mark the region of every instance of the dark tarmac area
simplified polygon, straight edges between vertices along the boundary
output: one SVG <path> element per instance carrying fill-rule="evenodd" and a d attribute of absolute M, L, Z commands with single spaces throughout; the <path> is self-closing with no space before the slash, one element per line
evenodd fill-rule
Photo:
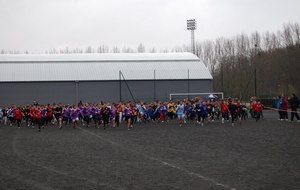
<path fill-rule="evenodd" d="M 53 126 L 46 127 L 40 132 L 36 129 L 24 127 L 19 128 L 4 126 L 0 126 L 0 190 L 5 189 L 19 190 L 23 189 L 38 190 L 42 189 L 49 190 L 56 189 L 71 190 L 75 189 L 134 190 L 193 190 L 204 189 L 221 190 L 225 189 L 274 190 L 300 190 L 300 122 L 277 121 L 277 112 L 266 111 L 263 120 L 256 121 L 249 119 L 240 124 L 236 123 L 234 127 L 229 123 L 222 124 L 218 121 L 201 126 L 194 122 L 185 124 L 181 128 L 176 121 L 161 123 L 136 124 L 132 130 L 128 131 L 123 123 L 119 128 L 100 129 L 93 127 L 79 127 L 75 129 L 67 125 L 61 130 Z"/>

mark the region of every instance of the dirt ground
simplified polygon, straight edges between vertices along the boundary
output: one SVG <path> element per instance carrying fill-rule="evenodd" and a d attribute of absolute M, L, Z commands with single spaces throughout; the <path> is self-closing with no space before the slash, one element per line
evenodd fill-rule
<path fill-rule="evenodd" d="M 218 121 L 202 126 L 195 123 L 188 123 L 181 127 L 174 120 L 168 123 L 152 124 L 136 124 L 133 130 L 127 131 L 124 125 L 117 128 L 109 128 L 105 130 L 92 127 L 80 127 L 73 129 L 68 125 L 61 130 L 52 126 L 46 127 L 40 132 L 36 129 L 24 127 L 20 128 L 4 126 L 0 127 L 0 189 L 44 189 L 48 190 L 57 189 L 71 190 L 76 189 L 116 189 L 133 190 L 137 189 L 148 190 L 164 190 L 225 189 L 268 189 L 273 190 L 280 189 L 285 190 L 300 189 L 300 123 L 294 122 L 278 121 L 272 113 L 265 113 L 265 119 L 257 122 L 248 120 L 241 124 L 233 126 L 229 123 L 222 124 Z"/>

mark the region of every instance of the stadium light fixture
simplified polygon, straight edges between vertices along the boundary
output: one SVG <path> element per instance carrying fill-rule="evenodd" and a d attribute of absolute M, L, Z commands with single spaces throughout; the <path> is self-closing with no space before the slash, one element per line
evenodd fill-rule
<path fill-rule="evenodd" d="M 194 29 L 195 31 L 197 27 L 196 24 L 196 20 L 194 19 L 190 19 L 188 20 L 187 21 L 187 30 L 190 30 L 191 32 L 191 52 L 195 54 L 195 44 L 194 33 Z"/>

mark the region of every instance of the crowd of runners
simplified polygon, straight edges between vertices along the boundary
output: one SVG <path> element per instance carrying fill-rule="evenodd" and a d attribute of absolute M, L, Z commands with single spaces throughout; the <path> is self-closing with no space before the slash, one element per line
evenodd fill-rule
<path fill-rule="evenodd" d="M 106 129 L 108 126 L 113 128 L 118 127 L 122 122 L 125 123 L 128 130 L 132 130 L 134 123 L 144 123 L 146 124 L 150 122 L 159 123 L 169 122 L 173 120 L 178 122 L 179 127 L 185 124 L 193 122 L 202 126 L 206 123 L 214 122 L 216 119 L 221 123 L 230 122 L 233 127 L 236 121 L 240 123 L 248 118 L 258 120 L 263 117 L 263 112 L 264 106 L 260 101 L 252 97 L 249 103 L 239 101 L 241 100 L 231 98 L 220 100 L 213 98 L 195 98 L 191 100 L 173 101 L 164 102 L 158 101 L 146 103 L 140 102 L 135 103 L 131 102 L 121 102 L 117 103 L 103 102 L 96 104 L 83 103 L 81 102 L 77 105 L 50 104 L 44 105 L 40 105 L 35 102 L 32 105 L 22 106 L 11 105 L 10 107 L 0 108 L 0 126 L 18 126 L 16 127 L 26 126 L 32 128 L 38 128 L 39 131 L 46 126 L 57 126 L 60 130 L 65 126 L 71 126 L 75 129 L 77 126 L 94 127 Z M 273 106 L 279 110 L 280 120 L 284 120 L 288 118 L 287 106 L 288 102 L 286 96 L 280 96 L 274 100 Z M 296 110 L 299 105 L 297 97 L 293 95 L 296 99 L 297 105 L 291 105 L 292 109 L 296 111 L 292 117 L 296 116 L 298 121 L 300 121 Z"/>

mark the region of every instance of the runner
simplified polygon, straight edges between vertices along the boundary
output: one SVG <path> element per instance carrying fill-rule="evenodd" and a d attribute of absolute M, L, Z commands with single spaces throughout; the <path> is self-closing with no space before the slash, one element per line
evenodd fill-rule
<path fill-rule="evenodd" d="M 254 101 L 253 108 L 252 108 L 254 112 L 254 117 L 255 115 L 256 122 L 260 119 L 261 113 L 263 109 L 263 107 L 261 103 L 259 102 L 261 101 Z"/>
<path fill-rule="evenodd" d="M 228 121 L 229 121 L 229 116 L 228 101 L 227 103 L 224 99 L 221 104 L 221 108 L 222 118 L 222 123 L 223 125 L 225 120 Z"/>
<path fill-rule="evenodd" d="M 110 114 L 110 108 L 105 104 L 104 104 L 101 110 L 103 122 L 103 127 L 104 131 L 106 129 L 108 124 L 109 124 Z"/>
<path fill-rule="evenodd" d="M 127 123 L 127 129 L 129 130 L 133 128 L 132 121 L 132 119 L 133 115 L 130 103 L 127 103 L 124 109 L 124 112 L 125 120 Z"/>
<path fill-rule="evenodd" d="M 176 114 L 176 109 L 175 104 L 171 101 L 170 101 L 167 106 L 168 107 L 168 111 L 167 116 L 168 114 L 168 120 L 173 120 Z"/>
<path fill-rule="evenodd" d="M 73 106 L 70 111 L 70 114 L 71 120 L 73 124 L 73 128 L 75 129 L 77 127 L 79 118 L 80 111 L 78 107 L 77 106 Z"/>
<path fill-rule="evenodd" d="M 16 108 L 18 109 L 14 109 L 13 116 L 14 114 L 14 118 L 17 124 L 18 128 L 20 128 L 20 125 L 22 121 L 23 114 L 20 107 Z"/>
<path fill-rule="evenodd" d="M 178 103 L 176 107 L 176 112 L 179 123 L 180 128 L 181 127 L 185 120 L 185 113 L 184 109 L 185 107 L 182 101 L 178 102 Z"/>
<path fill-rule="evenodd" d="M 228 109 L 230 113 L 231 117 L 231 121 L 233 127 L 234 126 L 234 122 L 237 117 L 237 107 L 233 99 L 229 98 L 228 101 L 229 105 L 228 103 Z"/>
<path fill-rule="evenodd" d="M 59 129 L 62 129 L 62 112 L 63 110 L 61 105 L 59 104 L 57 105 L 55 105 L 54 108 L 54 114 L 55 120 L 57 124 Z"/>
<path fill-rule="evenodd" d="M 38 125 L 38 131 L 41 132 L 42 120 L 41 122 L 42 118 L 42 110 L 40 106 L 37 106 L 34 111 L 35 124 Z"/>

